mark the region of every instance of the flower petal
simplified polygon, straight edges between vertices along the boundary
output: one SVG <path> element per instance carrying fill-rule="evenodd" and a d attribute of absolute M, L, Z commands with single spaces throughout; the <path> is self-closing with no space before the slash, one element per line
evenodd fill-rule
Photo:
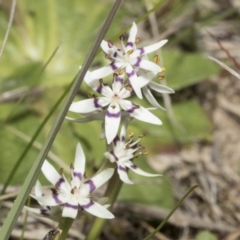
<path fill-rule="evenodd" d="M 160 106 L 152 94 L 148 87 L 149 86 L 146 86 L 142 88 L 142 91 L 144 95 L 151 105 L 159 109 L 165 110 L 164 108 Z"/>
<path fill-rule="evenodd" d="M 85 182 L 81 188 L 81 195 L 87 196 L 88 195 L 100 187 L 111 178 L 114 172 L 114 169 L 110 168 L 104 170 L 95 176 L 93 177 L 89 180 Z"/>
<path fill-rule="evenodd" d="M 174 93 L 174 90 L 164 85 L 159 84 L 154 82 L 150 82 L 148 86 L 155 91 L 161 93 L 168 93 L 166 94 Z"/>
<path fill-rule="evenodd" d="M 107 41 L 103 40 L 101 43 L 101 47 L 104 52 L 112 57 L 112 56 L 117 49 L 114 45 L 111 47 L 109 47 L 109 45 Z"/>
<path fill-rule="evenodd" d="M 130 50 L 131 49 L 135 49 L 135 43 L 137 31 L 137 26 L 134 21 L 130 30 L 128 40 L 126 44 L 126 52 Z"/>
<path fill-rule="evenodd" d="M 143 58 L 138 58 L 131 61 L 132 66 L 133 64 L 136 68 L 137 67 L 147 70 L 154 72 L 161 72 L 162 70 L 162 68 L 158 65 L 155 63 L 148 60 L 142 59 Z"/>
<path fill-rule="evenodd" d="M 48 195 L 39 197 L 33 196 L 31 194 L 31 198 L 32 197 L 38 201 L 42 204 L 46 206 L 56 206 L 67 202 L 69 198 L 70 197 L 66 194 L 54 194 L 52 195 Z"/>
<path fill-rule="evenodd" d="M 139 168 L 134 164 L 130 161 L 126 162 L 125 161 L 125 165 L 133 171 L 138 174 L 141 175 L 148 177 L 152 177 L 163 176 L 160 174 L 154 174 L 148 173 L 144 171 Z"/>
<path fill-rule="evenodd" d="M 85 198 L 83 199 L 79 199 L 79 203 L 83 209 L 93 215 L 101 218 L 110 219 L 114 218 L 114 215 L 103 206 L 94 201 L 90 199 Z"/>
<path fill-rule="evenodd" d="M 103 67 L 99 69 L 92 71 L 91 74 L 92 79 L 100 79 L 105 77 L 111 74 L 121 67 L 124 64 L 121 62 L 112 62 L 111 64 Z"/>
<path fill-rule="evenodd" d="M 43 164 L 41 169 L 43 173 L 49 182 L 61 189 L 67 192 L 70 191 L 71 188 L 69 184 L 65 179 L 64 175 L 60 175 L 52 165 L 46 160 L 45 160 Z"/>
<path fill-rule="evenodd" d="M 42 188 L 40 181 L 37 180 L 36 182 L 35 189 L 35 195 L 38 196 L 42 196 L 43 195 Z"/>
<path fill-rule="evenodd" d="M 158 118 L 145 108 L 141 106 L 137 105 L 134 103 L 126 100 L 122 100 L 121 102 L 121 106 L 126 112 L 130 113 L 131 116 L 141 121 L 148 122 L 153 124 L 160 125 L 162 124 L 161 120 Z"/>
<path fill-rule="evenodd" d="M 128 179 L 127 168 L 123 165 L 118 165 L 117 171 L 118 171 L 119 176 L 122 181 L 128 184 L 135 184 L 131 181 L 130 181 L 129 177 Z"/>
<path fill-rule="evenodd" d="M 108 108 L 106 112 L 105 121 L 105 133 L 108 145 L 109 144 L 113 141 L 113 140 L 117 134 L 117 133 L 119 126 L 121 118 L 121 113 L 120 108 L 118 103 L 112 103 Z"/>
<path fill-rule="evenodd" d="M 165 39 L 151 45 L 141 48 L 137 49 L 136 51 L 137 53 L 135 54 L 139 56 L 144 55 L 150 53 L 154 51 L 155 51 L 160 48 L 165 44 L 166 44 L 168 40 L 166 39 Z"/>
<path fill-rule="evenodd" d="M 120 92 L 123 87 L 123 83 L 124 75 L 126 74 L 120 74 L 122 75 L 115 76 L 112 84 L 112 91 L 117 94 Z"/>
<path fill-rule="evenodd" d="M 92 112 L 94 111 L 102 108 L 109 104 L 109 99 L 104 97 L 96 98 L 98 97 L 94 98 L 93 98 L 80 101 L 72 103 L 69 109 L 69 111 L 75 112 L 78 113 L 87 113 Z"/>
<path fill-rule="evenodd" d="M 141 99 L 142 99 L 141 85 L 140 87 L 139 85 L 138 78 L 135 71 L 134 71 L 133 67 L 129 64 L 127 64 L 126 68 L 126 72 L 130 82 L 137 96 Z"/>
<path fill-rule="evenodd" d="M 24 209 L 28 210 L 27 211 L 42 217 L 46 217 L 50 216 L 51 213 L 51 209 L 49 208 L 50 209 L 46 208 L 40 208 L 42 209 L 33 208 L 25 206 L 24 205 Z"/>
<path fill-rule="evenodd" d="M 67 217 L 75 219 L 77 215 L 78 211 L 78 202 L 76 198 L 75 197 L 71 197 L 65 204 L 62 212 L 62 217 Z"/>
<path fill-rule="evenodd" d="M 75 159 L 73 167 L 72 175 L 71 186 L 79 188 L 85 171 L 85 164 L 86 158 L 85 160 L 85 155 L 82 148 L 80 144 L 78 142 L 76 149 Z"/>

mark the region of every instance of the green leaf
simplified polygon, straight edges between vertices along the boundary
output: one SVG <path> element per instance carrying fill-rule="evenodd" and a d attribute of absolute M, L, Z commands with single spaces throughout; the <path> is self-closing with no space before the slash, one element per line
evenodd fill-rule
<path fill-rule="evenodd" d="M 196 237 L 196 240 L 216 240 L 218 239 L 215 235 L 208 231 L 203 231 L 199 233 L 198 233 Z"/>
<path fill-rule="evenodd" d="M 176 90 L 184 88 L 202 81 L 218 73 L 220 68 L 220 67 L 215 64 L 205 57 L 199 54 L 195 53 L 185 53 L 180 51 L 168 49 L 165 48 L 162 53 L 163 53 L 164 65 L 166 68 L 166 76 L 167 82 L 169 87 L 173 88 Z"/>

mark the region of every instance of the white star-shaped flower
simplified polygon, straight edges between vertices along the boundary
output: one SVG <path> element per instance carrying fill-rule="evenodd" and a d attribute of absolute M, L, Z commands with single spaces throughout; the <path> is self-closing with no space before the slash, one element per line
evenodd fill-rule
<path fill-rule="evenodd" d="M 129 184 L 133 184 L 133 182 L 129 180 L 127 172 L 127 168 L 131 169 L 133 171 L 138 174 L 149 177 L 151 177 L 162 176 L 159 174 L 151 174 L 144 171 L 137 167 L 132 161 L 132 159 L 142 154 L 146 154 L 146 152 L 139 152 L 143 147 L 137 143 L 142 139 L 141 135 L 136 141 L 133 141 L 132 136 L 131 136 L 129 141 L 125 141 L 126 126 L 124 126 L 124 124 L 121 130 L 120 138 L 117 136 L 114 140 L 112 144 L 112 150 L 108 152 L 104 153 L 104 156 L 112 162 L 115 162 L 117 165 L 117 169 L 120 179 L 124 182 Z"/>
<path fill-rule="evenodd" d="M 111 143 L 114 138 L 117 134 L 120 123 L 121 117 L 121 112 L 120 107 L 132 117 L 142 121 L 147 122 L 154 124 L 161 125 L 162 123 L 159 118 L 158 118 L 145 108 L 125 99 L 129 97 L 133 94 L 133 90 L 130 85 L 124 85 L 124 79 L 123 81 L 124 74 L 114 75 L 112 86 L 112 88 L 100 81 L 100 83 L 96 81 L 92 82 L 88 77 L 90 73 L 85 76 L 85 80 L 89 86 L 93 88 L 96 92 L 100 93 L 105 97 L 95 97 L 88 99 L 72 103 L 69 109 L 69 111 L 85 114 L 107 107 L 105 118 L 105 134 L 108 144 Z"/>
<path fill-rule="evenodd" d="M 113 174 L 114 170 L 112 169 L 108 169 L 104 170 L 100 173 L 88 180 L 84 180 L 85 162 L 85 156 L 82 149 L 80 143 L 77 146 L 74 164 L 71 169 L 72 169 L 72 174 L 71 183 L 68 182 L 63 174 L 64 173 L 58 173 L 52 165 L 47 161 L 45 161 L 42 167 L 42 171 L 47 179 L 55 186 L 55 191 L 51 195 L 37 196 L 32 196 L 43 205 L 48 206 L 54 206 L 63 205 L 62 217 L 76 218 L 79 208 L 83 209 L 91 214 L 101 218 L 105 218 L 109 219 L 114 218 L 114 215 L 103 206 L 93 200 L 90 194 L 110 179 Z"/>
<path fill-rule="evenodd" d="M 111 64 L 96 70 L 91 73 L 92 80 L 103 78 L 108 75 L 121 69 L 125 69 L 130 82 L 136 94 L 140 98 L 142 98 L 141 88 L 144 86 L 144 82 L 139 79 L 137 75 L 138 68 L 154 72 L 161 72 L 162 68 L 158 65 L 156 63 L 152 62 L 147 59 L 146 54 L 153 52 L 162 47 L 168 40 L 162 40 L 154 44 L 141 48 L 136 48 L 136 41 L 137 27 L 134 22 L 130 31 L 128 39 L 126 45 L 124 45 L 124 37 L 120 38 L 122 42 L 122 50 L 118 49 L 113 45 L 111 41 L 102 41 L 101 46 L 107 57 L 111 60 Z"/>

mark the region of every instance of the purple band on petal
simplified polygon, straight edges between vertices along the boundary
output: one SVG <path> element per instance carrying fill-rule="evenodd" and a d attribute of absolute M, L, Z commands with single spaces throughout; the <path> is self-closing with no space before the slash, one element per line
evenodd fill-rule
<path fill-rule="evenodd" d="M 132 102 L 131 101 L 132 105 L 132 108 L 131 108 L 125 111 L 131 114 L 132 113 L 136 110 L 136 106 L 138 106 Z"/>
<path fill-rule="evenodd" d="M 94 98 L 94 106 L 97 108 L 102 108 L 102 107 L 98 102 L 99 99 L 98 98 Z"/>
<path fill-rule="evenodd" d="M 114 145 L 115 147 L 118 141 L 119 141 L 119 137 L 117 136 L 116 136 L 113 141 Z"/>
<path fill-rule="evenodd" d="M 100 92 L 101 94 L 102 90 L 103 87 L 101 83 L 96 90 L 99 94 Z"/>
<path fill-rule="evenodd" d="M 127 42 L 126 47 L 128 46 L 133 47 L 134 43 L 133 45 L 133 42 Z"/>
<path fill-rule="evenodd" d="M 133 163 L 130 167 L 134 169 L 137 169 L 137 166 L 134 164 Z"/>
<path fill-rule="evenodd" d="M 54 195 L 53 196 L 53 197 L 56 203 L 58 204 L 62 204 L 62 201 L 59 199 L 57 194 L 56 194 Z"/>
<path fill-rule="evenodd" d="M 87 181 L 83 184 L 89 184 L 90 192 L 91 194 L 96 188 L 96 186 L 95 186 L 93 181 L 91 179 Z"/>
<path fill-rule="evenodd" d="M 82 205 L 80 206 L 83 208 L 88 208 L 92 206 L 93 204 L 94 206 L 94 203 L 91 199 L 90 202 L 88 204 Z"/>
<path fill-rule="evenodd" d="M 114 113 L 110 113 L 107 109 L 106 113 L 107 117 L 114 118 L 119 118 L 121 114 L 121 112 Z"/>
<path fill-rule="evenodd" d="M 77 179 L 82 180 L 82 174 L 79 172 L 73 172 L 73 176 L 79 178 Z"/>
<path fill-rule="evenodd" d="M 126 172 L 126 168 L 121 166 L 118 166 L 118 169 L 122 171 Z"/>
<path fill-rule="evenodd" d="M 115 161 L 118 161 L 118 157 L 115 155 L 113 151 L 110 151 L 111 155 L 114 157 Z"/>
<path fill-rule="evenodd" d="M 74 205 L 67 203 L 66 202 L 65 207 L 71 208 L 77 210 L 78 210 L 78 205 Z"/>
<path fill-rule="evenodd" d="M 113 70 L 119 69 L 118 68 L 114 63 L 113 61 L 110 65 L 112 69 Z"/>
<path fill-rule="evenodd" d="M 57 185 L 57 187 L 60 187 L 63 182 L 64 184 L 65 180 L 62 178 L 60 178 L 55 185 Z"/>
<path fill-rule="evenodd" d="M 40 209 L 40 214 L 42 215 L 49 216 L 48 210 L 46 209 Z"/>
<path fill-rule="evenodd" d="M 137 58 L 137 61 L 134 65 L 134 66 L 139 67 L 142 60 L 141 58 Z"/>
<path fill-rule="evenodd" d="M 115 82 L 119 82 L 123 84 L 123 78 L 117 77 L 115 78 Z"/>
<path fill-rule="evenodd" d="M 145 50 L 144 52 L 144 48 L 139 48 L 138 50 L 140 51 L 140 55 L 144 54 Z"/>
<path fill-rule="evenodd" d="M 133 70 L 129 73 L 127 73 L 127 74 L 129 78 L 135 75 L 135 71 Z"/>

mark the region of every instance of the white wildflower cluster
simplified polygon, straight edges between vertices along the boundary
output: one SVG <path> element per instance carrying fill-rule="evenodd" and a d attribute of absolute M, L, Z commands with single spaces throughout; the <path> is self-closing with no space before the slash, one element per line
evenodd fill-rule
<path fill-rule="evenodd" d="M 161 125 L 162 121 L 147 109 L 130 100 L 130 98 L 134 95 L 141 99 L 145 97 L 154 108 L 162 109 L 152 94 L 151 90 L 161 93 L 174 93 L 172 89 L 151 80 L 160 76 L 164 69 L 158 65 L 158 56 L 155 56 L 154 61 L 149 60 L 147 54 L 155 51 L 165 44 L 168 40 L 163 40 L 151 45 L 141 48 L 137 48 L 138 38 L 136 38 L 137 32 L 137 25 L 133 23 L 128 39 L 125 44 L 125 35 L 119 36 L 122 44 L 122 50 L 115 47 L 111 41 L 102 41 L 101 47 L 110 63 L 110 64 L 86 74 L 84 80 L 97 94 L 101 94 L 103 96 L 98 96 L 94 94 L 88 99 L 72 103 L 70 107 L 69 111 L 82 114 L 85 117 L 78 119 L 68 119 L 82 123 L 97 120 L 103 121 L 104 136 L 108 145 L 108 151 L 103 154 L 111 162 L 116 164 L 116 171 L 123 182 L 129 184 L 134 184 L 128 177 L 128 168 L 136 173 L 144 176 L 153 177 L 159 176 L 159 174 L 151 174 L 144 171 L 139 168 L 133 163 L 133 159 L 139 155 L 143 155 L 147 153 L 139 143 L 142 137 L 141 135 L 137 140 L 133 140 L 133 134 L 126 135 L 128 123 L 134 118 L 152 124 Z M 108 205 L 102 205 L 93 199 L 92 195 L 95 190 L 111 179 L 115 169 L 108 168 L 104 170 L 91 178 L 86 178 L 85 169 L 86 160 L 81 145 L 78 143 L 74 163 L 71 167 L 71 179 L 70 184 L 66 179 L 62 171 L 56 171 L 52 165 L 46 160 L 42 167 L 42 172 L 48 180 L 54 187 L 50 194 L 43 194 L 41 185 L 38 181 L 35 188 L 35 195 L 31 195 L 41 204 L 41 209 L 37 209 L 26 207 L 27 210 L 39 215 L 49 217 L 53 219 L 56 212 L 60 213 L 63 217 L 76 218 L 78 211 L 82 210 L 101 218 L 114 218 L 113 214 L 107 209 Z M 113 75 L 112 83 L 108 84 L 103 81 L 103 78 L 109 75 Z M 119 131 L 120 124 L 122 127 Z"/>

